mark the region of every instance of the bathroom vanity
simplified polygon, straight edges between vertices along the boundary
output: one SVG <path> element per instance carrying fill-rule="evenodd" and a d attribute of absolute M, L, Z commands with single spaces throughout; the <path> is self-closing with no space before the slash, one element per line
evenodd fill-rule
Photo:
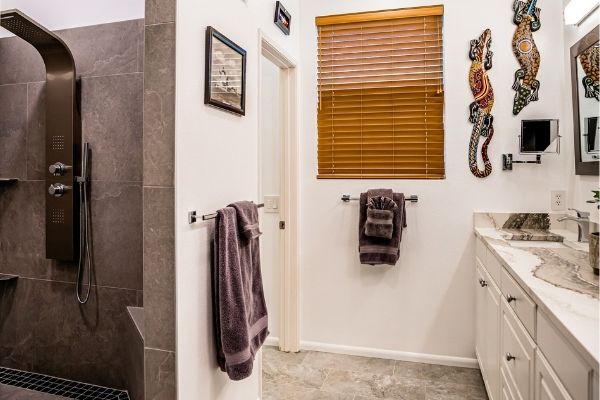
<path fill-rule="evenodd" d="M 488 214 L 478 213 L 474 215 L 476 242 L 475 260 L 476 310 L 476 354 L 490 400 L 564 399 L 583 400 L 598 399 L 599 322 L 598 278 L 590 267 L 586 250 L 587 246 L 563 238 L 565 231 L 529 229 L 505 229 L 505 224 L 512 214 Z"/>

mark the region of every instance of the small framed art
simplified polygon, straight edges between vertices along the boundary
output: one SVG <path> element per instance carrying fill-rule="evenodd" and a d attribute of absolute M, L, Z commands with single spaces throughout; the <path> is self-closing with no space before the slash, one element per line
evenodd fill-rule
<path fill-rule="evenodd" d="M 212 27 L 208 26 L 206 32 L 206 52 L 205 59 L 206 63 L 205 74 L 205 104 L 219 108 L 240 115 L 245 115 L 246 60 L 246 51 Z"/>
<path fill-rule="evenodd" d="M 280 1 L 276 1 L 276 5 L 274 21 L 277 26 L 282 30 L 284 34 L 289 35 L 291 26 L 291 15 L 285 8 Z"/>

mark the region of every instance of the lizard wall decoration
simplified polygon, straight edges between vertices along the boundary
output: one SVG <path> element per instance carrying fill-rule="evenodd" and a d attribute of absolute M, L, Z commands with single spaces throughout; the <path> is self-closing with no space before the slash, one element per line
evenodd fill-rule
<path fill-rule="evenodd" d="M 587 98 L 594 98 L 599 101 L 600 77 L 599 69 L 600 51 L 599 43 L 597 43 L 584 51 L 579 57 L 579 61 L 586 76 L 582 80 L 585 96 Z"/>
<path fill-rule="evenodd" d="M 492 61 L 493 53 L 490 49 L 492 40 L 490 29 L 486 29 L 478 39 L 471 40 L 470 47 L 469 56 L 472 62 L 469 72 L 469 84 L 475 100 L 470 106 L 470 112 L 469 121 L 474 124 L 470 139 L 469 150 L 469 167 L 474 176 L 481 178 L 487 177 L 492 171 L 492 167 L 487 152 L 488 147 L 493 135 L 493 116 L 490 114 L 494 103 L 494 93 L 486 70 L 492 69 Z M 481 153 L 484 164 L 484 169 L 480 170 L 478 166 L 478 155 L 479 141 L 482 136 L 486 138 L 482 146 Z"/>
<path fill-rule="evenodd" d="M 540 9 L 536 7 L 537 0 L 515 0 L 513 6 L 514 14 L 513 21 L 517 26 L 512 42 L 513 52 L 519 63 L 520 67 L 515 73 L 515 80 L 512 89 L 516 91 L 513 106 L 513 114 L 516 115 L 532 101 L 537 101 L 539 97 L 540 82 L 536 79 L 540 66 L 540 54 L 533 37 L 533 33 L 541 28 L 540 15 Z"/>

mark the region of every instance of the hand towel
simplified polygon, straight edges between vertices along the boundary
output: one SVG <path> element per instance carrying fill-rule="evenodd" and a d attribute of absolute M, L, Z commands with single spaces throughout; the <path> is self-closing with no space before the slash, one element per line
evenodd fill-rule
<path fill-rule="evenodd" d="M 214 318 L 217 361 L 221 370 L 227 373 L 230 379 L 238 381 L 250 376 L 252 372 L 255 355 L 268 335 L 268 317 L 261 276 L 260 263 L 258 220 L 257 205 L 249 202 L 239 202 L 218 211 L 216 219 L 212 275 L 213 291 L 213 318 Z"/>
<path fill-rule="evenodd" d="M 365 235 L 373 237 L 379 237 L 388 239 L 392 239 L 393 229 L 393 225 L 394 209 L 398 206 L 391 198 L 383 196 L 377 196 L 369 199 L 367 205 L 367 218 L 365 228 Z"/>
<path fill-rule="evenodd" d="M 407 226 L 406 221 L 404 197 L 403 193 L 394 193 L 390 190 L 380 189 L 370 190 L 366 193 L 361 193 L 360 197 L 359 228 L 359 255 L 361 264 L 378 265 L 382 264 L 389 265 L 395 265 L 400 256 L 400 245 L 403 228 Z M 394 228 L 392 238 L 390 239 L 375 237 L 370 237 L 365 234 L 365 228 L 367 216 L 367 205 L 368 199 L 377 196 L 389 197 L 393 199 L 397 206 L 394 210 L 394 218 L 393 222 Z"/>

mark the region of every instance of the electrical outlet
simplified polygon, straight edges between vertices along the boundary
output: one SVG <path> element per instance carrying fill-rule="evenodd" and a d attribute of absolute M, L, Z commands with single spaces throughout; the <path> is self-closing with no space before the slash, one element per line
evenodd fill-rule
<path fill-rule="evenodd" d="M 566 209 L 566 191 L 562 190 L 554 190 L 556 191 L 551 191 L 551 210 L 554 211 L 565 211 Z"/>

